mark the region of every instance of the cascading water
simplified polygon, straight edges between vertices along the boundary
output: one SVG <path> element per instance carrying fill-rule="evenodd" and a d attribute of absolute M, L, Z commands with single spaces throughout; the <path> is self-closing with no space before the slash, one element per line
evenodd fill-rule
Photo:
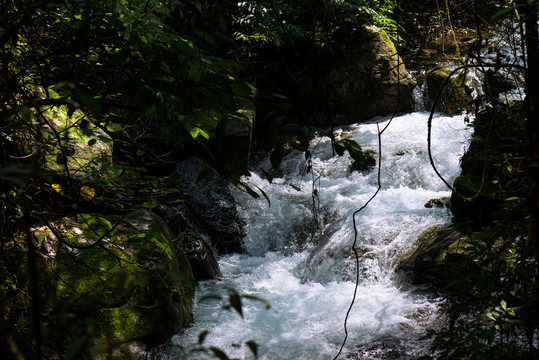
<path fill-rule="evenodd" d="M 260 162 L 246 181 L 264 190 L 272 204 L 237 191 L 239 209 L 246 222 L 245 254 L 226 255 L 219 258 L 223 274 L 223 280 L 203 282 L 197 294 L 199 299 L 214 295 L 226 298 L 230 287 L 239 293 L 260 297 L 270 302 L 273 309 L 267 310 L 261 302 L 243 299 L 243 319 L 235 311 L 225 311 L 217 300 L 209 299 L 197 301 L 195 324 L 184 334 L 173 338 L 173 343 L 196 343 L 200 332 L 210 330 L 203 345 L 218 347 L 231 357 L 252 358 L 245 342 L 253 339 L 259 346 L 259 359 L 331 359 L 336 355 L 344 337 L 343 322 L 354 291 L 356 262 L 351 248 L 354 238 L 352 214 L 367 201 L 377 189 L 377 167 L 364 171 L 353 171 L 351 158 L 346 154 L 341 157 L 333 154 L 329 138 L 317 138 L 312 141 L 312 173 L 306 173 L 304 154 L 290 153 L 283 161 L 271 184 L 255 173 L 258 168 L 270 169 L 269 162 Z M 430 199 L 448 196 L 448 192 L 429 164 L 427 148 L 427 113 L 412 113 L 394 119 L 382 136 L 381 191 L 357 216 L 359 262 L 361 277 L 355 303 L 348 320 L 349 337 L 342 358 L 363 359 L 412 359 L 428 352 L 428 341 L 419 340 L 426 330 L 441 321 L 439 307 L 441 300 L 425 294 L 395 276 L 394 269 L 400 258 L 413 247 L 418 235 L 430 226 L 450 221 L 451 216 L 447 208 L 425 208 L 424 204 Z M 432 150 L 439 171 L 450 181 L 459 174 L 459 158 L 466 147 L 468 132 L 464 116 L 448 117 L 434 118 Z M 377 124 L 352 125 L 339 131 L 338 137 L 355 139 L 362 147 L 378 153 Z M 197 352 L 191 358 L 200 359 L 207 355 Z M 387 124 L 386 120 L 379 123 L 381 129 Z"/>

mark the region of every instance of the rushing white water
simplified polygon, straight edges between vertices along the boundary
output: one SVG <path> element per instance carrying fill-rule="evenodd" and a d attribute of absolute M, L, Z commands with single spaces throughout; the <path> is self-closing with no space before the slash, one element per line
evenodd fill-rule
<path fill-rule="evenodd" d="M 187 333 L 173 340 L 178 343 L 196 343 L 199 332 L 210 330 L 204 345 L 220 348 L 231 357 L 253 358 L 245 342 L 253 339 L 259 346 L 259 359 L 331 359 L 336 355 L 344 337 L 343 322 L 354 291 L 355 261 L 351 247 L 354 239 L 352 214 L 375 193 L 377 186 L 377 168 L 364 172 L 350 171 L 351 160 L 347 154 L 341 157 L 332 154 L 329 139 L 317 138 L 312 141 L 313 173 L 305 174 L 304 154 L 292 153 L 285 157 L 272 183 L 253 173 L 246 181 L 264 190 L 270 199 L 271 206 L 262 199 L 255 199 L 240 192 L 236 194 L 240 211 L 246 222 L 245 254 L 223 255 L 219 260 L 224 276 L 222 280 L 202 283 L 198 293 L 199 299 L 212 295 L 227 297 L 229 287 L 240 293 L 260 297 L 270 302 L 274 309 L 267 310 L 261 302 L 243 299 L 243 319 L 234 311 L 224 311 L 220 302 L 210 299 L 197 302 L 195 324 Z M 356 216 L 361 277 L 356 300 L 348 321 L 349 336 L 343 358 L 380 359 L 411 359 L 426 352 L 429 344 L 419 338 L 439 320 L 439 306 L 441 301 L 418 291 L 394 275 L 394 269 L 400 257 L 413 247 L 417 236 L 429 226 L 450 221 L 450 212 L 444 208 L 425 208 L 424 204 L 430 199 L 450 195 L 441 180 L 437 178 L 429 163 L 427 149 L 427 113 L 414 113 L 395 118 L 382 136 L 381 190 L 368 206 Z M 450 182 L 459 173 L 459 160 L 466 146 L 468 132 L 464 117 L 438 117 L 433 122 L 432 149 L 437 168 Z M 339 136 L 356 140 L 363 148 L 378 152 L 377 124 L 361 124 L 339 130 Z M 313 185 L 318 197 L 313 212 Z M 197 351 L 191 358 L 196 359 L 207 358 Z M 269 162 L 256 165 L 270 171 Z M 379 124 L 381 130 L 387 123 L 386 119 Z"/>

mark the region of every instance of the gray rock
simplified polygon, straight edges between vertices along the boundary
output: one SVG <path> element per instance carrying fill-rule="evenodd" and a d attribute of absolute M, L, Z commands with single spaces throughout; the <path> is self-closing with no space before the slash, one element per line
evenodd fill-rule
<path fill-rule="evenodd" d="M 188 193 L 189 200 L 182 208 L 199 232 L 204 232 L 209 236 L 211 245 L 218 251 L 222 253 L 242 252 L 242 240 L 245 235 L 243 223 L 238 214 L 235 201 L 229 189 L 227 182 L 212 168 L 202 159 L 195 157 L 182 161 L 177 166 L 176 177 L 175 181 L 178 188 Z"/>
<path fill-rule="evenodd" d="M 449 207 L 450 205 L 450 197 L 443 197 L 441 198 L 437 198 L 431 199 L 424 204 L 425 208 L 438 208 Z"/>
<path fill-rule="evenodd" d="M 187 220 L 181 212 L 179 208 L 160 205 L 158 209 L 161 215 L 177 238 L 186 254 L 192 269 L 194 279 L 198 281 L 220 278 L 222 274 L 213 250 L 199 233 L 192 229 Z"/>

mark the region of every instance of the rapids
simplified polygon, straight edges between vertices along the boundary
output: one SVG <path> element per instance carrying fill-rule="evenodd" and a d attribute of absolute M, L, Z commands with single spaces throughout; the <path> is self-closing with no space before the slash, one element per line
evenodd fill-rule
<path fill-rule="evenodd" d="M 331 359 L 336 355 L 345 335 L 343 323 L 354 292 L 356 262 L 351 248 L 354 238 L 352 216 L 375 192 L 378 186 L 378 129 L 386 127 L 389 119 L 383 118 L 376 123 L 352 125 L 337 130 L 338 137 L 355 139 L 365 150 L 375 151 L 377 166 L 367 171 L 351 171 L 352 159 L 347 155 L 333 155 L 329 138 L 317 137 L 311 142 L 312 172 L 307 173 L 304 155 L 293 151 L 285 157 L 271 184 L 259 174 L 261 168 L 268 172 L 273 172 L 267 158 L 254 165 L 251 178 L 243 179 L 255 189 L 255 185 L 263 190 L 269 198 L 271 206 L 261 196 L 258 200 L 236 190 L 239 210 L 246 222 L 245 254 L 224 255 L 219 258 L 223 274 L 223 280 L 202 282 L 197 293 L 194 325 L 184 334 L 173 337 L 172 344 L 197 343 L 200 332 L 209 330 L 203 345 L 220 348 L 230 357 L 254 359 L 245 342 L 251 340 L 257 342 L 259 359 Z M 419 112 L 396 117 L 382 135 L 381 191 L 356 217 L 357 222 L 360 281 L 356 300 L 348 321 L 349 336 L 341 358 L 362 359 L 412 359 L 428 353 L 429 340 L 420 340 L 427 330 L 444 321 L 440 306 L 444 301 L 410 285 L 401 277 L 396 276 L 394 270 L 399 258 L 413 247 L 418 235 L 428 227 L 451 221 L 451 214 L 447 208 L 425 208 L 424 204 L 430 199 L 451 195 L 429 164 L 427 149 L 427 113 Z M 467 145 L 470 132 L 464 116 L 447 117 L 436 116 L 433 123 L 432 148 L 434 160 L 439 170 L 450 183 L 460 173 L 459 161 Z M 269 310 L 259 301 L 242 299 L 243 319 L 237 312 L 222 310 L 223 303 L 210 297 L 219 295 L 228 301 L 228 289 L 267 300 L 273 306 Z M 187 355 L 176 351 L 168 350 L 170 359 L 183 359 Z M 196 359 L 211 358 L 197 351 L 187 358 Z"/>

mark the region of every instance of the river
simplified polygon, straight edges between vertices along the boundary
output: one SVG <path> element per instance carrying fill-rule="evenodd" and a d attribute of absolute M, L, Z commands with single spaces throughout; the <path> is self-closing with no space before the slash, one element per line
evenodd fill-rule
<path fill-rule="evenodd" d="M 364 172 L 351 170 L 352 160 L 348 155 L 338 156 L 333 154 L 329 138 L 317 137 L 311 141 L 312 172 L 306 173 L 305 155 L 294 152 L 286 156 L 271 183 L 259 175 L 259 168 L 271 171 L 269 160 L 263 160 L 252 169 L 253 175 L 245 181 L 264 190 L 271 204 L 262 198 L 256 199 L 239 191 L 235 192 L 240 212 L 246 223 L 245 254 L 222 255 L 219 260 L 223 274 L 223 280 L 202 282 L 197 293 L 194 324 L 185 334 L 176 336 L 171 341 L 176 344 L 196 343 L 200 332 L 209 331 L 204 341 L 204 346 L 219 348 L 231 358 L 254 359 L 245 342 L 252 340 L 258 344 L 259 359 L 331 359 L 337 354 L 345 336 L 343 323 L 354 293 L 356 266 L 352 245 L 354 240 L 353 213 L 370 199 L 378 187 L 378 166 Z M 429 164 L 427 146 L 427 113 L 417 112 L 394 118 L 382 135 L 381 189 L 375 198 L 356 217 L 357 226 L 360 279 L 356 299 L 347 323 L 349 336 L 340 359 L 414 359 L 429 352 L 429 340 L 421 340 L 427 329 L 434 328 L 443 321 L 441 306 L 444 301 L 408 283 L 405 276 L 395 274 L 395 267 L 401 257 L 413 247 L 419 234 L 431 226 L 452 221 L 448 208 L 427 208 L 423 205 L 430 199 L 451 195 Z M 463 155 L 471 132 L 464 116 L 436 116 L 433 121 L 432 152 L 439 171 L 450 182 L 459 174 L 459 158 Z M 337 137 L 354 139 L 365 149 L 374 151 L 378 159 L 378 131 L 388 125 L 388 117 L 374 123 L 353 125 L 337 130 Z M 212 297 L 228 299 L 229 289 L 268 300 L 272 307 L 267 310 L 263 302 L 242 298 L 243 318 L 235 311 L 223 310 L 223 303 Z M 200 352 L 189 354 L 168 350 L 170 359 L 204 359 L 210 357 Z"/>

